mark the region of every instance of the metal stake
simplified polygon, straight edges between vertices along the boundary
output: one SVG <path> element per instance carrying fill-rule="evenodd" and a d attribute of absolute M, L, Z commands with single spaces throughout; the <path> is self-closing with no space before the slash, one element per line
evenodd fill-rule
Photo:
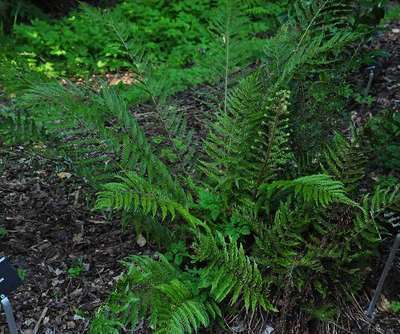
<path fill-rule="evenodd" d="M 395 255 L 400 245 L 400 232 L 396 237 L 387 260 L 376 289 L 367 311 L 367 316 L 369 319 L 373 319 L 373 317 L 376 305 L 380 297 L 384 283 L 385 280 L 392 266 Z"/>
<path fill-rule="evenodd" d="M 10 333 L 11 334 L 17 334 L 17 328 L 13 312 L 11 304 L 9 300 L 5 295 L 2 295 L 0 296 L 1 300 L 1 304 L 5 313 Z"/>

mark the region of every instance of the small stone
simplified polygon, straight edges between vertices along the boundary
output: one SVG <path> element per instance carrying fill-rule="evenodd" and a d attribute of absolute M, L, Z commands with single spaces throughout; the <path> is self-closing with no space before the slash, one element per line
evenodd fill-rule
<path fill-rule="evenodd" d="M 396 33 L 400 33 L 400 29 L 396 28 L 394 28 L 393 27 L 392 32 L 398 34 Z"/>
<path fill-rule="evenodd" d="M 85 320 L 85 318 L 79 315 L 75 314 L 73 317 L 74 321 L 81 320 Z"/>
<path fill-rule="evenodd" d="M 143 235 L 141 234 L 139 234 L 136 241 L 139 247 L 143 247 L 145 246 L 147 242 Z"/>
<path fill-rule="evenodd" d="M 261 333 L 264 334 L 272 334 L 274 332 L 274 328 L 268 325 L 267 325 L 263 332 Z"/>

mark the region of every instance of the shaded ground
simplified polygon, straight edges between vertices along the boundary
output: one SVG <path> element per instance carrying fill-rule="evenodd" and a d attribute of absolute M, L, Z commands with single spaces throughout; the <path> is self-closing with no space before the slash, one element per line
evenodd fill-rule
<path fill-rule="evenodd" d="M 378 64 L 375 78 L 372 83 L 370 94 L 376 98 L 373 107 L 374 111 L 380 111 L 384 109 L 391 109 L 400 112 L 400 22 L 398 22 L 390 25 L 387 31 L 374 40 L 371 45 L 371 48 L 377 50 L 383 50 L 387 52 L 387 57 L 383 58 Z"/>
<path fill-rule="evenodd" d="M 365 294 L 358 297 L 353 307 L 348 310 L 348 318 L 354 320 L 351 333 L 370 333 L 393 334 L 400 333 L 400 314 L 392 314 L 390 307 L 390 302 L 396 301 L 400 301 L 400 258 L 399 253 L 396 259 L 393 267 L 385 283 L 381 299 L 378 305 L 375 320 L 370 324 L 363 314 L 367 308 L 384 266 L 394 239 L 396 233 L 400 232 L 400 228 L 393 228 L 390 235 L 385 236 L 381 248 L 381 257 L 372 271 Z M 374 75 L 369 93 L 375 100 L 370 107 L 365 108 L 358 112 L 358 118 L 364 119 L 383 111 L 388 110 L 392 110 L 396 112 L 400 112 L 400 22 L 390 24 L 386 31 L 382 33 L 369 44 L 365 47 L 370 50 L 380 50 L 385 52 L 385 55 L 378 60 L 373 69 Z M 359 79 L 366 87 L 371 69 L 366 68 Z M 400 170 L 393 170 L 389 173 L 398 176 L 400 176 Z"/>
<path fill-rule="evenodd" d="M 109 222 L 102 216 L 91 212 L 85 197 L 87 191 L 78 179 L 68 173 L 61 164 L 44 159 L 37 155 L 32 156 L 22 147 L 17 147 L 11 152 L 0 154 L 0 165 L 3 170 L 0 177 L 0 225 L 7 229 L 7 236 L 0 238 L 0 256 L 8 256 L 26 278 L 24 285 L 11 297 L 15 310 L 18 324 L 25 334 L 32 333 L 40 320 L 37 333 L 85 333 L 88 323 L 87 315 L 91 314 L 106 298 L 122 269 L 118 261 L 133 253 L 140 253 L 132 231 L 123 231 L 118 222 Z M 68 273 L 69 268 L 79 268 L 82 272 L 74 277 L 74 273 Z M 0 316 L 0 333 L 2 328 L 4 319 Z"/>

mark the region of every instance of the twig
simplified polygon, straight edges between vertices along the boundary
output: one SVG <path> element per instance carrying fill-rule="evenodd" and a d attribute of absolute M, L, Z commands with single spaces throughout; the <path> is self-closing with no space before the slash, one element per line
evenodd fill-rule
<path fill-rule="evenodd" d="M 41 323 L 46 315 L 48 310 L 48 309 L 47 305 L 43 310 L 38 321 L 35 326 L 33 333 L 33 334 L 37 334 L 39 330 Z"/>
<path fill-rule="evenodd" d="M 373 319 L 375 308 L 381 294 L 384 282 L 391 268 L 397 251 L 400 245 L 400 232 L 396 237 L 390 252 L 383 271 L 380 278 L 376 289 L 374 294 L 367 311 L 367 316 L 369 319 Z"/>

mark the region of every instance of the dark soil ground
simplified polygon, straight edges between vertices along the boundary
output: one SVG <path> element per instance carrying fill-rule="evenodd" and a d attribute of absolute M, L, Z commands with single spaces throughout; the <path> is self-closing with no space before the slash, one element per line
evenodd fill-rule
<path fill-rule="evenodd" d="M 3 170 L 0 177 L 0 226 L 6 228 L 8 234 L 0 239 L 0 256 L 7 256 L 19 268 L 20 272 L 25 278 L 24 283 L 11 298 L 15 311 L 18 324 L 23 333 L 84 333 L 88 324 L 89 316 L 105 299 L 122 270 L 119 261 L 130 254 L 142 252 L 137 245 L 132 231 L 124 231 L 117 221 L 110 222 L 103 216 L 91 211 L 86 199 L 87 190 L 80 180 L 66 171 L 61 163 L 48 160 L 22 147 L 16 147 L 10 152 L 3 152 L 0 156 L 0 165 Z M 81 273 L 75 276 L 67 272 L 71 268 L 81 268 Z M 4 325 L 4 319 L 0 317 L 0 334 Z"/>
<path fill-rule="evenodd" d="M 40 153 L 40 147 L 35 148 L 18 146 L 11 148 L 0 148 L 0 225 L 7 230 L 7 234 L 0 237 L 0 256 L 8 256 L 25 278 L 24 283 L 11 297 L 18 324 L 24 334 L 86 333 L 91 315 L 106 298 L 123 269 L 119 261 L 131 254 L 149 253 L 151 249 L 147 245 L 139 248 L 133 230 L 123 230 L 118 220 L 111 221 L 99 213 L 92 211 L 89 196 L 92 192 L 83 181 L 66 168 L 62 161 L 45 158 Z M 396 263 L 386 283 L 374 323 L 369 323 L 363 314 L 377 282 L 393 238 L 389 235 L 382 243 L 382 255 L 375 268 L 371 268 L 371 276 L 367 288 L 355 300 L 354 304 L 347 311 L 348 326 L 342 329 L 334 325 L 325 327 L 317 333 L 370 333 L 393 334 L 400 333 L 400 316 L 390 312 L 389 302 L 395 300 L 400 301 L 400 260 Z M 381 48 L 389 54 L 379 62 L 369 94 L 375 97 L 375 102 L 371 107 L 355 114 L 355 117 L 363 119 L 386 108 L 391 108 L 400 111 L 400 23 L 390 25 L 387 31 L 373 41 L 367 48 Z M 365 69 L 358 79 L 361 86 L 367 84 L 369 71 Z M 0 317 L 0 334 L 4 331 L 5 325 L 3 317 Z M 197 107 L 187 109 L 195 119 Z M 78 267 L 82 273 L 76 274 Z M 197 132 L 203 132 L 201 126 Z M 183 94 L 180 99 L 186 99 Z M 70 268 L 75 268 L 75 273 Z"/>
<path fill-rule="evenodd" d="M 378 60 L 373 68 L 374 74 L 371 87 L 369 94 L 374 97 L 374 102 L 371 107 L 371 109 L 374 114 L 385 109 L 391 109 L 400 112 L 400 27 L 400 22 L 396 22 L 387 27 L 386 31 L 379 34 L 377 38 L 373 39 L 369 45 L 365 45 L 368 50 L 382 51 L 385 53 Z M 368 81 L 369 69 L 365 69 L 363 74 L 366 82 Z"/>

